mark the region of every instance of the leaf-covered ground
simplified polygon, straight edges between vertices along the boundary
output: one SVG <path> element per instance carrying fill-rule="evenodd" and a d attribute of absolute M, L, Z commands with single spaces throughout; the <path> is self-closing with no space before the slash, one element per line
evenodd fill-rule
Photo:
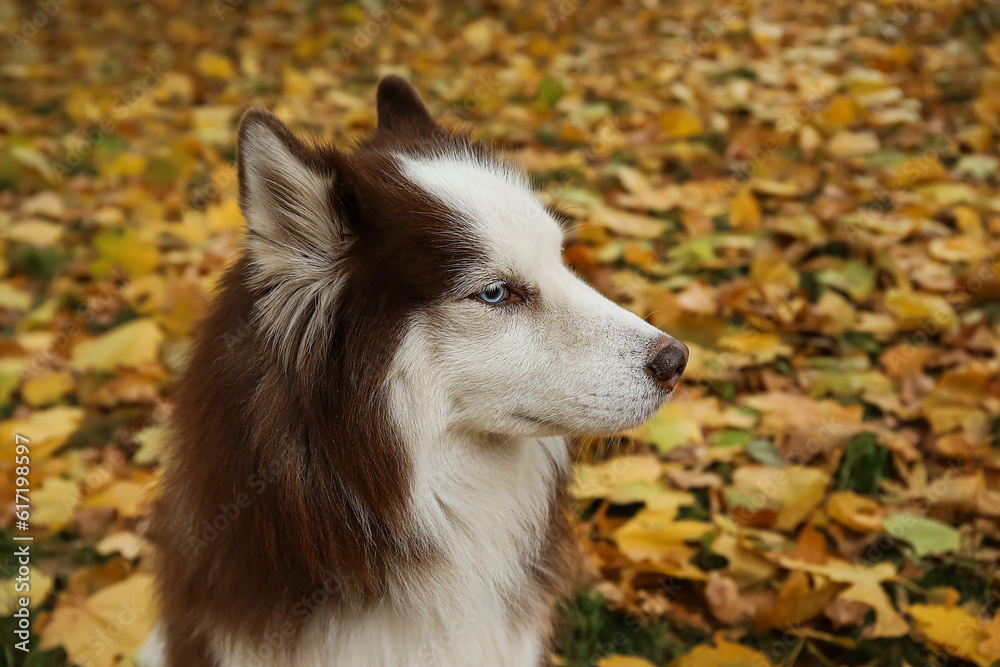
<path fill-rule="evenodd" d="M 504 146 L 522 162 L 573 228 L 566 259 L 601 291 L 689 344 L 692 359 L 679 395 L 648 425 L 621 439 L 580 443 L 574 493 L 585 564 L 579 597 L 561 613 L 556 664 L 631 667 L 654 665 L 991 665 L 1000 659 L 1000 448 L 1000 203 L 997 154 L 1000 112 L 1000 7 L 971 0 L 604 2 L 575 0 L 430 5 L 406 0 L 345 5 L 295 0 L 125 3 L 55 1 L 0 3 L 0 355 L 0 550 L 0 617 L 15 610 L 14 535 L 33 534 L 33 651 L 26 657 L 12 648 L 14 619 L 1 620 L 3 664 L 108 666 L 127 662 L 152 623 L 144 508 L 158 478 L 159 446 L 184 348 L 221 272 L 238 252 L 243 223 L 235 201 L 234 124 L 248 104 L 271 107 L 295 129 L 343 142 L 372 127 L 374 85 L 380 75 L 398 72 L 418 84 L 434 114 Z M 16 433 L 31 437 L 32 526 L 26 534 L 15 525 Z"/>

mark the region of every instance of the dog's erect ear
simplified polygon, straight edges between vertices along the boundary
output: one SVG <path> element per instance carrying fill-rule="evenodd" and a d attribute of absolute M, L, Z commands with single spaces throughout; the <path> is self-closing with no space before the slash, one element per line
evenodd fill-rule
<path fill-rule="evenodd" d="M 426 135 L 434 132 L 438 129 L 416 90 L 399 75 L 388 75 L 379 82 L 377 96 L 378 131 L 396 134 L 407 134 Z"/>
<path fill-rule="evenodd" d="M 253 270 L 250 280 L 253 287 L 266 288 L 258 309 L 268 332 L 291 363 L 297 359 L 299 346 L 312 341 L 319 335 L 319 320 L 332 304 L 334 268 L 344 246 L 344 226 L 334 210 L 332 192 L 337 175 L 329 155 L 298 140 L 278 118 L 265 110 L 251 109 L 244 115 L 239 128 L 237 152 L 241 209 L 248 223 L 247 249 Z"/>
<path fill-rule="evenodd" d="M 276 242 L 288 240 L 289 235 L 310 239 L 330 238 L 334 227 L 331 207 L 332 167 L 324 162 L 315 149 L 298 140 L 284 124 L 270 112 L 251 108 L 244 116 L 240 125 L 237 145 L 240 194 L 240 205 L 251 233 Z"/>

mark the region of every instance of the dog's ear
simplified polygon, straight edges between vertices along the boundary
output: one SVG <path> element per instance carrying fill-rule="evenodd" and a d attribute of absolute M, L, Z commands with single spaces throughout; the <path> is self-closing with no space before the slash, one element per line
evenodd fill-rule
<path fill-rule="evenodd" d="M 240 206 L 248 224 L 246 247 L 252 270 L 250 286 L 266 289 L 258 305 L 269 334 L 278 338 L 277 332 L 298 333 L 299 337 L 287 336 L 279 344 L 290 361 L 295 360 L 297 344 L 317 336 L 317 318 L 328 307 L 337 259 L 344 249 L 344 223 L 339 219 L 333 203 L 333 189 L 338 176 L 331 151 L 312 147 L 302 142 L 272 113 L 253 108 L 244 115 L 239 128 L 237 149 Z"/>
<path fill-rule="evenodd" d="M 388 75 L 379 82 L 377 96 L 378 131 L 396 134 L 406 134 L 425 135 L 434 133 L 438 129 L 416 90 L 399 75 Z"/>
<path fill-rule="evenodd" d="M 278 118 L 266 110 L 251 109 L 243 116 L 238 133 L 237 153 L 241 205 L 250 233 L 276 242 L 285 242 L 292 236 L 317 240 L 330 238 L 335 228 L 331 203 L 331 190 L 334 178 L 333 167 L 320 156 L 317 150 L 298 140 Z"/>

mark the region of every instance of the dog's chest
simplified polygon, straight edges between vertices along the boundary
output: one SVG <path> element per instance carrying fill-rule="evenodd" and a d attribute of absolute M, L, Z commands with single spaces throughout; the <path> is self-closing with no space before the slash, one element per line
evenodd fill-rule
<path fill-rule="evenodd" d="M 334 613 L 313 619 L 295 648 L 293 664 L 309 667 L 348 665 L 359 667 L 465 667 L 484 664 L 499 667 L 532 667 L 541 661 L 551 602 L 538 571 L 545 566 L 544 552 L 552 518 L 556 484 L 563 480 L 569 461 L 563 438 L 545 438 L 485 446 L 481 456 L 468 457 L 468 443 L 456 443 L 451 456 L 448 447 L 435 446 L 433 455 L 414 457 L 414 524 L 439 556 L 427 569 L 410 569 L 403 563 L 388 583 L 388 598 L 361 614 Z M 225 666 L 250 664 L 241 646 L 229 646 Z"/>
<path fill-rule="evenodd" d="M 315 633 L 300 643 L 291 663 L 303 667 L 329 667 L 345 665 L 360 667 L 466 667 L 474 665 L 486 665 L 498 667 L 534 667 L 540 663 L 543 647 L 542 636 L 528 628 L 510 628 L 505 610 L 488 605 L 461 617 L 451 614 L 416 615 L 412 612 L 383 607 L 354 619 L 331 619 L 325 628 L 317 628 Z M 233 666 L 247 664 L 234 655 Z"/>

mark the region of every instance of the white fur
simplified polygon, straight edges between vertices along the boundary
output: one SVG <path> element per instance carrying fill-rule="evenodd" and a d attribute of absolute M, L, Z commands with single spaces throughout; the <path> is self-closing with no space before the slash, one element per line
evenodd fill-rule
<path fill-rule="evenodd" d="M 608 300 L 575 277 L 561 262 L 561 231 L 516 172 L 507 167 L 485 164 L 469 153 L 425 158 L 398 155 L 404 176 L 458 212 L 460 228 L 486 251 L 483 263 L 470 269 L 455 298 L 413 317 L 386 379 L 391 415 L 413 460 L 412 523 L 446 558 L 439 568 L 418 577 L 404 568 L 393 576 L 387 601 L 363 616 L 316 615 L 293 651 L 269 662 L 245 643 L 218 638 L 216 645 L 223 667 L 269 664 L 368 667 L 466 667 L 472 665 L 531 667 L 541 662 L 549 603 L 533 586 L 528 568 L 538 565 L 556 479 L 569 465 L 564 435 L 614 431 L 643 422 L 668 398 L 644 372 L 649 353 L 664 334 Z M 467 297 L 499 279 L 530 287 L 533 301 L 496 310 Z"/>
<path fill-rule="evenodd" d="M 136 662 L 139 667 L 161 667 L 165 664 L 166 644 L 162 626 L 155 624 L 136 656 Z"/>
<path fill-rule="evenodd" d="M 562 232 L 518 174 L 508 167 L 485 164 L 469 153 L 424 159 L 400 156 L 405 176 L 459 212 L 472 237 L 488 252 L 485 264 L 470 270 L 464 292 L 469 295 L 500 279 L 529 286 L 535 293 L 530 306 L 494 310 L 470 299 L 456 299 L 441 306 L 434 319 L 434 353 L 444 382 L 456 399 L 450 422 L 475 431 L 525 435 L 613 432 L 645 421 L 667 398 L 644 371 L 650 353 L 664 333 L 613 303 L 577 278 L 561 261 Z M 521 414 L 551 422 L 547 428 L 515 416 Z"/>

